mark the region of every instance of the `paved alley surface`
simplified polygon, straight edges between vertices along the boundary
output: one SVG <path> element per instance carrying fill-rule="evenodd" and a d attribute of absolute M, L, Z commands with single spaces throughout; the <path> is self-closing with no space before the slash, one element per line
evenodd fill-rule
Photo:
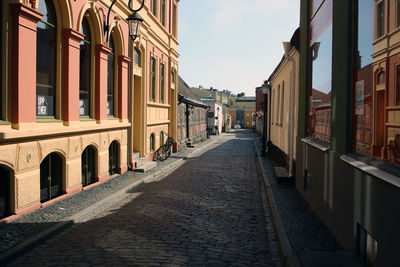
<path fill-rule="evenodd" d="M 74 226 L 62 234 L 48 240 L 9 264 L 9 266 L 99 266 L 103 265 L 112 266 L 272 266 L 281 266 L 277 243 L 269 213 L 264 214 L 264 210 L 252 139 L 240 133 L 215 137 L 216 141 L 205 153 L 187 159 L 185 164 L 164 179 L 146 184 L 92 219 Z"/>

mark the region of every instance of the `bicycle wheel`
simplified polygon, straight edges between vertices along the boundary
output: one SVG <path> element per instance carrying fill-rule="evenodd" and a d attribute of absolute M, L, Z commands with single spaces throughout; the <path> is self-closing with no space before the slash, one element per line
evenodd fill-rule
<path fill-rule="evenodd" d="M 161 161 L 163 161 L 167 159 L 170 155 L 170 147 L 167 145 L 165 144 L 161 146 L 157 152 L 157 159 Z"/>

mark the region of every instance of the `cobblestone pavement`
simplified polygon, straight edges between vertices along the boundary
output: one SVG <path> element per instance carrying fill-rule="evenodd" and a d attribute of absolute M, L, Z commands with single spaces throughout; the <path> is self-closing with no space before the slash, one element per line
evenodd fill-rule
<path fill-rule="evenodd" d="M 158 162 L 158 166 L 146 173 L 127 172 L 104 183 L 57 202 L 50 206 L 45 207 L 24 215 L 8 224 L 0 224 L 0 254 L 6 252 L 27 239 L 32 237 L 53 226 L 65 220 L 88 207 L 109 196 L 121 189 L 154 173 L 162 169 L 179 159 L 185 158 L 194 149 L 184 149 L 178 153 L 174 154 L 164 162 Z M 207 145 L 209 141 L 199 144 L 197 148 Z"/>
<path fill-rule="evenodd" d="M 233 134 L 216 137 L 217 141 L 211 149 L 197 157 L 189 157 L 184 165 L 163 180 L 147 184 L 107 210 L 88 221 L 74 226 L 66 232 L 47 241 L 8 265 L 13 266 L 69 266 L 73 265 L 86 266 L 199 266 L 282 266 L 268 209 L 264 212 L 259 178 L 257 173 L 252 141 L 240 135 Z"/>

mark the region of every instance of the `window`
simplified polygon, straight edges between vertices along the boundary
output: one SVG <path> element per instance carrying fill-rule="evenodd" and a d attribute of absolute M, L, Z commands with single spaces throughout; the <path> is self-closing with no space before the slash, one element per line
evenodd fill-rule
<path fill-rule="evenodd" d="M 155 149 L 155 136 L 153 132 L 150 136 L 150 152 L 153 152 Z"/>
<path fill-rule="evenodd" d="M 160 64 L 160 102 L 163 103 L 164 103 L 165 85 L 165 78 L 164 80 L 165 72 L 165 66 L 164 64 Z"/>
<path fill-rule="evenodd" d="M 278 125 L 280 121 L 279 114 L 280 116 L 280 85 L 278 85 L 277 101 L 275 102 L 277 102 L 276 115 L 276 124 Z"/>
<path fill-rule="evenodd" d="M 353 143 L 352 151 L 369 156 L 372 156 L 372 118 L 373 80 L 373 59 L 371 55 L 373 54 L 373 33 L 374 29 L 373 21 L 374 3 L 371 1 L 359 1 L 358 5 L 357 42 L 355 54 L 356 58 L 356 64 L 354 69 L 355 73 L 355 83 L 353 87 L 353 93 L 355 97 L 354 108 L 353 114 L 354 113 L 353 123 L 354 125 Z M 380 73 L 376 74 L 377 79 L 376 83 L 379 84 L 385 81 L 385 75 L 383 71 L 380 71 Z M 368 15 L 371 19 L 365 20 Z"/>
<path fill-rule="evenodd" d="M 171 79 L 173 85 L 175 82 L 175 75 L 174 71 L 171 71 Z"/>
<path fill-rule="evenodd" d="M 80 68 L 79 91 L 79 110 L 80 116 L 90 116 L 91 90 L 91 82 L 92 78 L 91 71 L 92 46 L 91 37 L 91 33 L 89 24 L 86 14 L 82 21 L 81 33 L 86 37 L 81 41 L 80 46 Z"/>
<path fill-rule="evenodd" d="M 377 33 L 376 31 L 377 38 L 383 36 L 384 32 L 384 2 L 383 0 L 377 3 L 376 16 L 376 25 L 377 25 L 376 29 Z"/>
<path fill-rule="evenodd" d="M 165 4 L 165 0 L 161 0 L 161 22 L 163 26 L 166 26 L 166 19 L 165 12 L 166 12 L 165 8 L 166 8 Z"/>
<path fill-rule="evenodd" d="M 309 88 L 308 136 L 330 144 L 331 128 L 331 97 L 332 63 L 332 0 L 325 0 L 314 16 L 310 24 L 311 32 L 310 37 L 311 63 L 312 61 L 311 74 L 311 88 Z"/>
<path fill-rule="evenodd" d="M 274 124 L 274 104 L 275 98 L 274 100 L 275 94 L 275 90 L 272 90 L 272 94 L 271 105 L 271 124 Z"/>
<path fill-rule="evenodd" d="M 139 67 L 141 67 L 141 62 L 140 53 L 139 49 L 135 47 L 134 50 L 134 64 Z"/>
<path fill-rule="evenodd" d="M 114 106 L 115 100 L 115 51 L 113 34 L 111 34 L 110 39 L 109 45 L 111 50 L 110 54 L 108 56 L 107 80 L 107 115 L 111 115 L 114 116 L 115 114 L 115 110 Z"/>
<path fill-rule="evenodd" d="M 155 70 L 156 66 L 154 65 L 156 65 L 155 58 L 151 58 L 151 101 L 155 102 Z"/>
<path fill-rule="evenodd" d="M 396 105 L 399 106 L 400 106 L 400 64 L 396 66 Z"/>
<path fill-rule="evenodd" d="M 152 2 L 152 8 L 151 6 L 152 10 L 152 13 L 155 17 L 157 14 L 157 0 L 152 0 L 151 4 Z"/>
<path fill-rule="evenodd" d="M 172 21 L 172 32 L 173 36 L 177 37 L 177 7 L 175 3 L 173 4 Z"/>
<path fill-rule="evenodd" d="M 37 27 L 37 61 L 36 102 L 37 110 L 36 115 L 40 117 L 47 117 L 45 116 L 55 117 L 56 91 L 56 53 L 57 31 L 57 22 L 55 10 L 51 0 L 39 1 L 39 11 L 44 15 L 41 21 L 38 22 Z"/>
<path fill-rule="evenodd" d="M 160 133 L 160 145 L 161 147 L 164 143 L 164 133 L 162 130 Z"/>
<path fill-rule="evenodd" d="M 397 15 L 397 27 L 400 27 L 400 0 L 398 0 L 396 1 L 397 7 L 396 5 Z"/>
<path fill-rule="evenodd" d="M 280 118 L 280 124 L 282 127 L 283 123 L 284 107 L 284 88 L 285 84 L 283 80 L 282 82 L 282 86 L 281 97 L 281 103 Z"/>

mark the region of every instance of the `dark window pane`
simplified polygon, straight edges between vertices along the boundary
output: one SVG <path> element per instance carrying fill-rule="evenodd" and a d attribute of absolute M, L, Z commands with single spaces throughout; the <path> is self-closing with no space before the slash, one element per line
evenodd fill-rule
<path fill-rule="evenodd" d="M 155 101 L 155 60 L 153 57 L 151 60 L 151 100 L 154 101 Z"/>
<path fill-rule="evenodd" d="M 6 217 L 10 215 L 10 172 L 6 169 L 5 168 L 0 166 L 0 219 Z"/>
<path fill-rule="evenodd" d="M 384 2 L 382 1 L 377 4 L 377 36 L 378 38 L 382 36 L 384 33 Z"/>
<path fill-rule="evenodd" d="M 90 116 L 91 87 L 91 54 L 92 50 L 91 39 L 91 34 L 89 25 L 88 21 L 85 16 L 82 22 L 82 32 L 85 36 L 85 40 L 80 43 L 80 78 L 79 82 L 80 87 L 79 96 L 80 96 L 79 103 L 80 116 Z"/>
<path fill-rule="evenodd" d="M 41 1 L 39 5 L 39 10 L 45 15 L 41 21 L 37 24 L 37 93 L 37 116 L 55 116 L 55 104 L 56 90 L 55 86 L 56 78 L 56 33 L 57 35 L 56 27 L 55 12 L 51 1 Z"/>
<path fill-rule="evenodd" d="M 108 71 L 107 75 L 108 79 L 107 102 L 108 107 L 107 108 L 107 115 L 114 115 L 114 100 L 115 90 L 114 86 L 115 74 L 115 56 L 114 41 L 112 36 L 111 34 L 110 41 L 110 47 L 112 51 L 111 52 L 108 56 Z"/>
<path fill-rule="evenodd" d="M 164 64 L 161 64 L 160 67 L 160 99 L 161 103 L 164 103 L 164 82 L 165 84 L 164 79 L 164 71 L 165 67 Z"/>
<path fill-rule="evenodd" d="M 153 15 L 157 16 L 156 15 L 157 8 L 156 10 L 157 3 L 157 0 L 152 0 L 152 11 Z"/>
<path fill-rule="evenodd" d="M 134 64 L 139 67 L 141 67 L 140 55 L 140 51 L 136 48 L 134 50 Z"/>
<path fill-rule="evenodd" d="M 165 25 L 166 23 L 165 20 L 165 0 L 160 0 L 162 1 L 161 4 L 161 19 L 162 25 L 166 26 Z"/>
<path fill-rule="evenodd" d="M 60 156 L 55 153 L 52 153 L 45 158 L 40 165 L 40 199 L 42 203 L 52 199 L 59 196 L 63 193 L 62 188 L 63 166 L 63 162 Z"/>

